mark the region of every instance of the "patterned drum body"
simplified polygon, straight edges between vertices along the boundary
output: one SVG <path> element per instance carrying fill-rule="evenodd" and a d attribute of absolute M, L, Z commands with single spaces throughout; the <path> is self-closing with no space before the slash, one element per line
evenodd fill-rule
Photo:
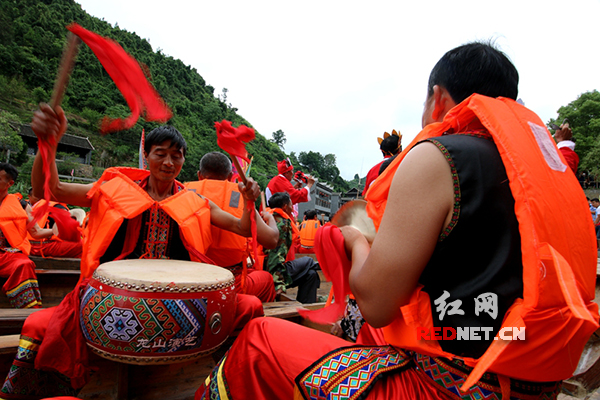
<path fill-rule="evenodd" d="M 234 277 L 229 271 L 212 265 L 184 261 L 143 259 L 114 261 L 101 265 L 94 273 L 82 297 L 80 311 L 80 325 L 88 344 L 94 352 L 105 358 L 133 364 L 166 364 L 194 359 L 214 351 L 226 340 L 233 326 L 235 307 Z"/>

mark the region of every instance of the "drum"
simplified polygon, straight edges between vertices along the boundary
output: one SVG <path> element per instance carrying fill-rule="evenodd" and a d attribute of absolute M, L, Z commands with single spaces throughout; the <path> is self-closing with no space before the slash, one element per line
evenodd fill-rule
<path fill-rule="evenodd" d="M 235 307 L 234 275 L 226 269 L 211 265 L 193 262 L 156 259 L 136 259 L 109 262 L 99 266 L 91 278 L 81 299 L 80 316 L 80 325 L 89 346 L 98 355 L 113 360 L 132 364 L 151 365 L 164 364 L 192 360 L 213 352 L 226 340 L 233 326 Z"/>

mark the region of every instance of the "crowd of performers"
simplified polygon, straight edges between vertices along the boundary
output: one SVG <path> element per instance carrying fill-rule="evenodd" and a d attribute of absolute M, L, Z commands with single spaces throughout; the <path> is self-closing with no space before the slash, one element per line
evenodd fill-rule
<path fill-rule="evenodd" d="M 598 306 L 594 303 L 597 249 L 587 202 L 571 168 L 574 161 L 555 145 L 542 120 L 517 101 L 519 73 L 508 58 L 489 44 L 473 43 L 452 49 L 439 60 L 430 74 L 422 118 L 423 131 L 403 150 L 400 135 L 394 131 L 379 141 L 385 159 L 370 170 L 365 191 L 368 212 L 378 231 L 371 245 L 355 227 L 322 226 L 315 212 L 308 212 L 298 227 L 294 205 L 309 200 L 314 178 L 304 176 L 305 185 L 292 186 L 293 168 L 288 159 L 278 163 L 278 174 L 266 188 L 268 207 L 260 212 L 243 204 L 259 200 L 260 189 L 255 181 L 231 183 L 232 166 L 227 156 L 218 152 L 208 153 L 201 159 L 197 181 L 180 184 L 176 179 L 185 161 L 187 144 L 175 127 L 163 125 L 147 135 L 143 150 L 149 169 L 108 168 L 97 182 L 87 185 L 59 181 L 55 164 L 56 144 L 68 128 L 63 109 L 41 104 L 31 125 L 39 140 L 51 143 L 48 172 L 37 154 L 32 173 L 33 196 L 41 197 L 47 173 L 54 205 L 89 208 L 83 241 L 63 249 L 72 257 L 81 257 L 81 280 L 59 306 L 35 312 L 25 321 L 16 358 L 0 392 L 0 399 L 26 399 L 76 395 L 90 377 L 87 350 L 77 323 L 76 308 L 82 288 L 100 263 L 127 258 L 165 258 L 211 263 L 228 269 L 235 275 L 237 295 L 232 345 L 197 392 L 196 399 L 376 399 L 549 399 L 557 397 L 561 381 L 571 376 L 589 337 L 598 327 Z M 41 307 L 41 301 L 33 264 L 28 257 L 35 245 L 59 242 L 50 229 L 32 223 L 30 206 L 7 192 L 18 176 L 14 167 L 0 163 L 1 275 L 9 277 L 4 289 L 14 306 Z M 297 285 L 299 302 L 315 303 L 320 267 L 334 280 L 335 303 L 304 316 L 332 326 L 333 335 L 283 320 L 263 317 L 262 305 Z M 256 220 L 258 259 L 249 258 L 252 217 Z M 510 340 L 503 334 L 507 329 L 525 333 Z M 310 257 L 295 258 L 294 253 L 316 253 L 319 264 Z M 51 255 L 50 246 L 37 249 L 43 255 Z M 195 225 L 182 223 L 196 217 Z M 470 333 L 458 339 L 457 332 Z"/>

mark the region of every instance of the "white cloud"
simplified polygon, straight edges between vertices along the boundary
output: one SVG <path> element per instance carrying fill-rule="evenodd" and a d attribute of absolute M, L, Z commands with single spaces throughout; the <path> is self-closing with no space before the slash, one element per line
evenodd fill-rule
<path fill-rule="evenodd" d="M 472 40 L 494 38 L 515 64 L 520 74 L 520 98 L 546 122 L 555 117 L 558 108 L 576 99 L 579 94 L 599 88 L 599 84 L 596 18 L 600 11 L 600 4 L 594 0 L 576 0 L 568 3 L 555 1 L 453 2 L 441 1 L 419 2 L 382 1 L 307 1 L 299 3 L 275 1 L 152 1 L 80 0 L 83 10 L 149 40 L 151 45 L 195 68 L 218 94 L 225 86 L 228 90 L 228 101 L 267 138 L 279 128 L 287 135 L 286 152 L 317 151 L 323 154 L 334 153 L 343 178 L 351 180 L 356 172 L 364 176 L 370 167 L 382 159 L 375 139 L 386 131 L 401 130 L 406 145 L 419 130 L 428 74 L 435 63 L 447 50 Z"/>

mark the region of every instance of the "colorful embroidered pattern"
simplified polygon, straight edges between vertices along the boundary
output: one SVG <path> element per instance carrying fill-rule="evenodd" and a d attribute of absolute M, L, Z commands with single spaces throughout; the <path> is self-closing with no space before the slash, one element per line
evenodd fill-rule
<path fill-rule="evenodd" d="M 201 400 L 227 400 L 231 399 L 231 395 L 223 373 L 223 367 L 227 358 L 227 352 L 221 360 L 215 367 L 211 373 L 207 378 L 204 384 L 204 390 L 200 399 Z M 208 388 L 209 397 L 206 397 L 207 390 Z"/>
<path fill-rule="evenodd" d="M 167 213 L 158 207 L 156 203 L 148 211 L 148 218 L 145 218 L 145 224 L 144 231 L 146 235 L 144 238 L 143 250 L 144 254 L 142 258 L 154 259 L 167 258 L 167 249 L 170 237 L 171 219 Z"/>
<path fill-rule="evenodd" d="M 41 296 L 37 279 L 28 279 L 19 284 L 18 286 L 6 292 L 10 305 L 14 308 L 29 308 L 38 305 L 42 305 Z"/>
<path fill-rule="evenodd" d="M 377 347 L 356 346 L 338 349 L 324 356 L 296 377 L 296 385 L 305 400 L 350 399 L 355 400 L 365 396 L 376 381 L 387 373 L 404 369 L 412 360 L 408 355 L 389 346 Z"/>
<path fill-rule="evenodd" d="M 34 361 L 41 342 L 31 338 L 21 336 L 16 356 L 7 376 L 0 392 L 0 398 L 5 399 L 42 398 L 56 396 L 75 396 L 78 392 L 70 386 L 70 382 L 68 378 L 61 374 L 38 370 L 34 369 Z"/>
<path fill-rule="evenodd" d="M 415 358 L 418 367 L 417 371 L 435 382 L 445 394 L 456 400 L 502 400 L 501 388 L 496 374 L 486 372 L 480 381 L 465 393 L 460 392 L 459 389 L 465 381 L 472 368 L 465 365 L 459 360 L 452 362 L 447 362 L 443 360 L 416 353 Z M 519 400 L 545 400 L 556 399 L 560 388 L 560 382 L 545 383 L 520 381 L 511 379 L 511 394 L 510 399 Z"/>
<path fill-rule="evenodd" d="M 153 353 L 189 352 L 200 349 L 204 333 L 207 313 L 207 299 L 162 299 L 127 297 L 100 291 L 89 285 L 82 296 L 80 319 L 80 323 L 85 339 L 102 350 L 109 352 L 114 351 L 146 355 Z"/>

